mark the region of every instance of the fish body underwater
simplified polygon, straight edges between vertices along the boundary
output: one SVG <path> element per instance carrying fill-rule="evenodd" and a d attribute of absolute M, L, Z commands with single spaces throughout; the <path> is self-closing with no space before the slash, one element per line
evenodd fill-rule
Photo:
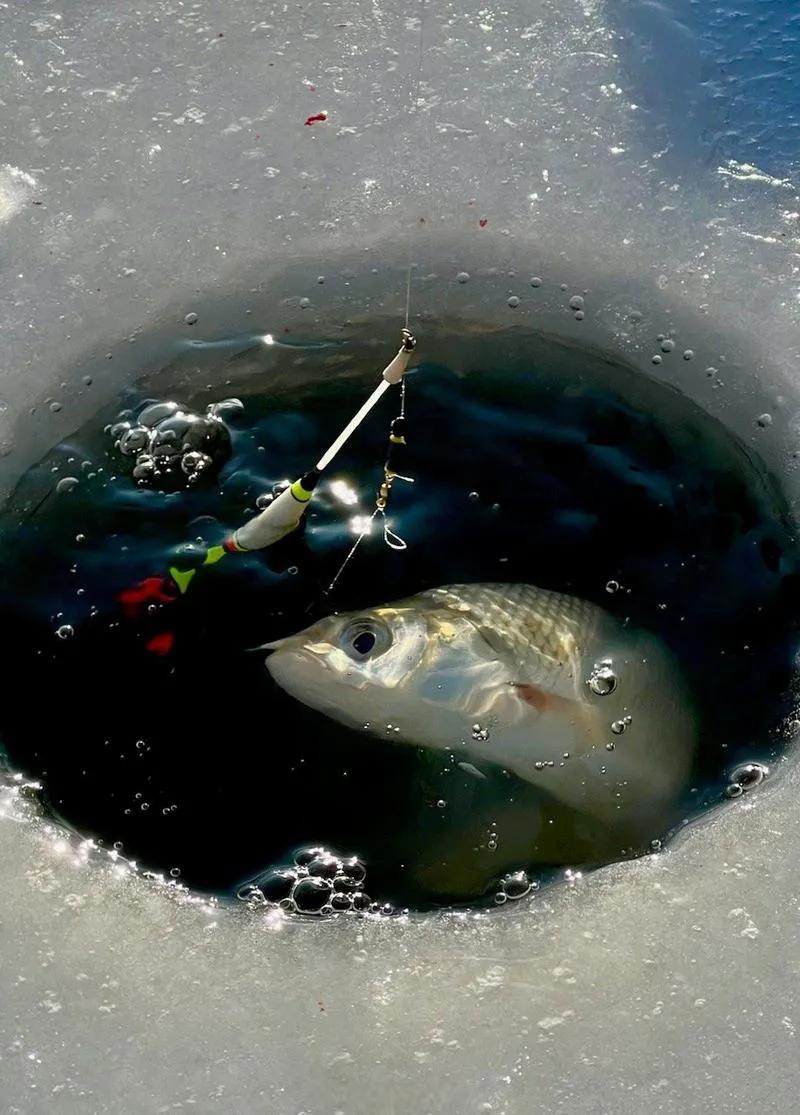
<path fill-rule="evenodd" d="M 275 644 L 266 666 L 274 679 L 291 696 L 345 725 L 393 741 L 450 753 L 477 773 L 489 763 L 509 771 L 568 806 L 603 822 L 637 818 L 655 826 L 669 813 L 688 778 L 696 744 L 696 728 L 687 686 L 673 657 L 649 632 L 630 628 L 588 601 L 522 584 L 474 584 L 439 587 L 391 604 L 330 616 Z"/>

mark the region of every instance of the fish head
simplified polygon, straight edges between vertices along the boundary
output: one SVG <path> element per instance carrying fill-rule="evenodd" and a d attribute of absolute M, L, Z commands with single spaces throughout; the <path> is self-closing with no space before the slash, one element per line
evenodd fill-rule
<path fill-rule="evenodd" d="M 334 615 L 324 618 L 306 629 L 268 646 L 273 650 L 266 662 L 268 671 L 280 687 L 303 703 L 345 724 L 363 728 L 379 720 L 383 725 L 401 712 L 406 713 L 427 672 L 432 650 L 437 644 L 438 621 L 422 609 L 399 604 Z"/>

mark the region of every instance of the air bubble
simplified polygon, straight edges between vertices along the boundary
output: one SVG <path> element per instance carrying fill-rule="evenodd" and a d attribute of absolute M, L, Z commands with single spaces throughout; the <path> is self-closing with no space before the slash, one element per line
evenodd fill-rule
<path fill-rule="evenodd" d="M 56 493 L 60 495 L 74 491 L 79 486 L 79 479 L 75 477 L 65 477 L 58 482 L 55 489 Z"/>
<path fill-rule="evenodd" d="M 579 321 L 584 320 L 585 314 L 583 310 L 579 310 L 574 313 L 574 320 Z"/>
<path fill-rule="evenodd" d="M 764 414 L 759 415 L 756 421 L 758 426 L 762 428 L 766 428 L 772 425 L 773 419 L 771 414 L 767 413 L 762 413 Z"/>
<path fill-rule="evenodd" d="M 439 799 L 437 802 L 437 808 L 442 809 L 446 808 L 447 803 L 445 799 Z"/>
<path fill-rule="evenodd" d="M 534 288 L 539 288 L 542 284 L 542 280 L 539 276 L 535 276 L 530 279 L 530 286 Z"/>
<path fill-rule="evenodd" d="M 184 319 L 184 323 L 189 326 L 196 324 L 198 320 L 198 314 L 195 312 L 190 312 L 185 315 Z"/>
<path fill-rule="evenodd" d="M 120 438 L 117 445 L 121 453 L 126 456 L 135 456 L 148 446 L 151 434 L 150 430 L 146 426 L 138 425 L 127 430 Z"/>
<path fill-rule="evenodd" d="M 510 296 L 507 301 L 508 307 L 514 309 L 518 308 L 520 304 L 520 299 L 516 296 Z"/>
<path fill-rule="evenodd" d="M 606 750 L 612 753 L 615 749 L 615 744 L 612 742 L 608 742 L 606 745 Z"/>
<path fill-rule="evenodd" d="M 472 740 L 483 742 L 490 738 L 490 732 L 488 728 L 483 727 L 478 723 L 472 724 Z"/>
<path fill-rule="evenodd" d="M 597 663 L 594 667 L 587 681 L 588 688 L 596 695 L 601 696 L 608 695 L 616 689 L 618 681 L 617 677 L 610 665 L 603 663 Z"/>
<path fill-rule="evenodd" d="M 181 469 L 187 476 L 192 477 L 198 475 L 208 468 L 212 463 L 212 459 L 208 455 L 198 451 L 190 451 L 185 453 L 181 459 Z"/>
<path fill-rule="evenodd" d="M 461 284 L 465 284 L 469 281 L 470 277 L 469 273 L 465 271 L 460 271 L 456 277 L 457 281 Z"/>
<path fill-rule="evenodd" d="M 661 365 L 663 358 L 657 354 L 652 357 L 651 362 L 654 365 Z"/>
<path fill-rule="evenodd" d="M 310 876 L 327 879 L 331 879 L 339 873 L 342 867 L 341 862 L 333 856 L 326 855 L 317 857 L 307 865 L 307 869 Z"/>
<path fill-rule="evenodd" d="M 328 880 L 309 877 L 299 880 L 294 886 L 291 897 L 298 911 L 302 913 L 319 913 L 323 907 L 330 902 L 332 887 Z"/>
<path fill-rule="evenodd" d="M 725 795 L 729 798 L 736 798 L 740 796 L 744 793 L 743 787 L 737 783 L 730 783 L 725 790 Z"/>
<path fill-rule="evenodd" d="M 169 872 L 171 877 L 175 878 L 179 877 L 181 873 L 180 868 L 176 867 L 172 867 Z"/>
<path fill-rule="evenodd" d="M 620 719 L 613 721 L 611 725 L 611 731 L 616 735 L 622 735 L 632 721 L 632 717 L 627 716 Z"/>
<path fill-rule="evenodd" d="M 694 358 L 694 351 L 690 349 L 686 349 L 683 353 L 683 359 L 688 362 Z"/>
<path fill-rule="evenodd" d="M 525 871 L 521 870 L 507 874 L 501 881 L 500 891 L 505 897 L 514 900 L 522 898 L 530 892 L 533 885 L 529 877 Z"/>
<path fill-rule="evenodd" d="M 568 304 L 571 309 L 578 311 L 584 308 L 584 298 L 578 295 L 573 295 L 569 300 Z"/>
<path fill-rule="evenodd" d="M 619 591 L 621 585 L 615 580 L 609 580 L 606 584 L 605 589 L 609 594 L 613 594 Z"/>
<path fill-rule="evenodd" d="M 731 779 L 732 784 L 739 785 L 744 792 L 754 788 L 762 783 L 768 772 L 768 769 L 760 763 L 756 762 L 742 764 L 732 772 Z"/>
<path fill-rule="evenodd" d="M 49 409 L 53 413 L 58 413 L 62 408 L 62 403 L 55 401 L 50 403 Z"/>
<path fill-rule="evenodd" d="M 468 496 L 469 500 L 474 502 L 480 499 L 478 491 L 471 491 Z"/>
<path fill-rule="evenodd" d="M 675 350 L 676 345 L 674 340 L 667 338 L 662 341 L 660 346 L 662 353 L 670 353 Z"/>
<path fill-rule="evenodd" d="M 301 309 L 306 309 L 311 306 L 311 302 L 310 298 L 306 297 L 301 297 L 299 301 L 299 305 Z"/>
<path fill-rule="evenodd" d="M 65 640 L 71 638 L 74 634 L 74 629 L 72 625 L 68 624 L 63 624 L 57 628 L 55 633 L 60 639 Z"/>
<path fill-rule="evenodd" d="M 270 493 L 265 493 L 258 496 L 255 502 L 257 509 L 262 510 L 266 508 L 273 501 L 274 497 Z"/>

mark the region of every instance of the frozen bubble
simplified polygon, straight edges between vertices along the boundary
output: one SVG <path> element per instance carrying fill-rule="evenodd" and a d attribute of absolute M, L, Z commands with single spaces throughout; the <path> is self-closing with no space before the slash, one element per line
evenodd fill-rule
<path fill-rule="evenodd" d="M 690 349 L 686 349 L 683 353 L 683 358 L 685 361 L 689 361 L 693 359 L 694 355 L 694 351 Z"/>
<path fill-rule="evenodd" d="M 188 476 L 197 475 L 209 467 L 212 463 L 212 459 L 206 454 L 196 451 L 189 451 L 183 454 L 181 461 L 181 467 L 184 473 Z"/>
<path fill-rule="evenodd" d="M 323 906 L 329 903 L 331 898 L 331 885 L 329 881 L 317 878 L 308 877 L 299 880 L 294 886 L 291 897 L 299 912 L 304 913 L 319 913 Z"/>
<path fill-rule="evenodd" d="M 573 295 L 569 300 L 568 304 L 571 309 L 576 310 L 582 310 L 584 307 L 584 298 L 578 295 Z"/>
<path fill-rule="evenodd" d="M 55 633 L 59 638 L 64 640 L 70 638 L 74 635 L 74 628 L 68 624 L 62 624 L 57 628 Z"/>
<path fill-rule="evenodd" d="M 147 427 L 139 425 L 131 428 L 125 432 L 119 440 L 118 444 L 120 452 L 126 456 L 136 456 L 149 445 L 150 431 Z"/>
<path fill-rule="evenodd" d="M 596 695 L 601 696 L 607 696 L 616 689 L 617 683 L 617 677 L 610 665 L 603 663 L 597 663 L 594 667 L 587 681 L 588 688 Z"/>
<path fill-rule="evenodd" d="M 357 891 L 352 896 L 352 907 L 354 910 L 362 912 L 367 910 L 370 905 L 370 898 L 362 891 Z"/>
<path fill-rule="evenodd" d="M 62 406 L 61 402 L 54 401 L 50 403 L 49 409 L 52 413 L 56 413 L 62 410 Z"/>
<path fill-rule="evenodd" d="M 731 782 L 741 787 L 743 791 L 750 790 L 762 783 L 768 772 L 766 767 L 760 763 L 756 762 L 752 762 L 743 764 L 736 768 L 731 775 Z"/>
<path fill-rule="evenodd" d="M 525 871 L 521 870 L 507 874 L 501 881 L 501 891 L 507 898 L 514 899 L 519 899 L 531 891 L 532 884 L 530 879 Z"/>
<path fill-rule="evenodd" d="M 456 278 L 459 283 L 463 284 L 468 282 L 470 278 L 469 272 L 462 271 L 457 274 Z"/>
<path fill-rule="evenodd" d="M 150 404 L 143 409 L 138 417 L 138 421 L 141 425 L 152 427 L 164 420 L 174 415 L 179 411 L 179 407 L 177 403 L 170 401 L 156 403 Z M 120 436 L 114 434 L 114 428 L 111 429 L 111 436 Z"/>
<path fill-rule="evenodd" d="M 65 494 L 73 491 L 79 486 L 79 479 L 75 477 L 69 476 L 70 477 L 65 477 L 58 481 L 55 490 L 57 494 Z"/>
<path fill-rule="evenodd" d="M 606 584 L 605 588 L 608 593 L 613 594 L 619 591 L 621 585 L 615 580 L 609 580 Z"/>
<path fill-rule="evenodd" d="M 670 353 L 675 350 L 676 345 L 674 340 L 666 338 L 661 341 L 660 348 L 663 353 Z"/>
<path fill-rule="evenodd" d="M 196 324 L 198 320 L 198 314 L 195 312 L 190 312 L 185 315 L 184 319 L 184 323 L 190 326 Z"/>
<path fill-rule="evenodd" d="M 535 276 L 530 279 L 530 286 L 536 288 L 541 287 L 542 283 L 542 278 Z"/>
<path fill-rule="evenodd" d="M 773 420 L 772 415 L 768 413 L 764 413 L 759 415 L 756 421 L 758 426 L 762 428 L 767 428 L 772 424 Z"/>
<path fill-rule="evenodd" d="M 725 795 L 729 798 L 736 798 L 742 795 L 744 791 L 742 786 L 737 783 L 730 783 L 725 790 Z"/>
<path fill-rule="evenodd" d="M 331 896 L 330 903 L 332 910 L 337 911 L 346 911 L 352 909 L 353 903 L 352 897 L 348 894 L 344 892 L 336 892 Z"/>
<path fill-rule="evenodd" d="M 507 300 L 507 304 L 509 308 L 515 309 L 520 306 L 520 301 L 519 297 L 515 296 L 510 296 Z"/>

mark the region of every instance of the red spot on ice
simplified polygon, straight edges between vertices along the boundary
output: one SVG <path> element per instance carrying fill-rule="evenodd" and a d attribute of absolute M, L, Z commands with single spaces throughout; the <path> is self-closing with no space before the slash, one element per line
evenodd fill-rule
<path fill-rule="evenodd" d="M 479 219 L 479 224 L 481 228 L 485 227 L 488 223 L 488 218 L 483 217 Z"/>
<path fill-rule="evenodd" d="M 311 115 L 305 120 L 305 126 L 311 126 L 318 122 L 323 122 L 327 120 L 328 115 L 326 111 L 321 111 Z"/>
<path fill-rule="evenodd" d="M 146 644 L 146 649 L 151 653 L 161 656 L 167 655 L 173 648 L 175 639 L 173 633 L 169 632 L 163 632 L 150 639 Z"/>

